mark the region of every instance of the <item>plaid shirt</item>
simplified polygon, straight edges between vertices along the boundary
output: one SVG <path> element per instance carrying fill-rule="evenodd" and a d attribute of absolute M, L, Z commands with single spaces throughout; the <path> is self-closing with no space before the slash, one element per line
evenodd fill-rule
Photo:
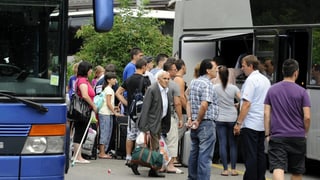
<path fill-rule="evenodd" d="M 203 75 L 198 78 L 191 81 L 190 86 L 190 93 L 189 95 L 191 108 L 192 120 L 196 120 L 198 116 L 198 114 L 201 104 L 202 101 L 207 101 L 209 105 L 207 110 L 204 115 L 203 119 L 209 119 L 214 121 L 217 120 L 218 116 L 218 98 L 217 94 L 214 89 L 214 87 L 212 83 L 209 78 L 205 75 Z"/>

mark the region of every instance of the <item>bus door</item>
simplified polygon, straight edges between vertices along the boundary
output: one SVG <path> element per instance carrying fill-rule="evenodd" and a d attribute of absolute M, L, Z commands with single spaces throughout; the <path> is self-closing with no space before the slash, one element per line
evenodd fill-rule
<path fill-rule="evenodd" d="M 186 34 L 180 37 L 179 46 L 179 58 L 182 58 L 185 62 L 187 67 L 191 67 L 195 67 L 197 63 L 206 58 L 212 58 L 215 56 L 222 56 L 226 61 L 224 65 L 234 68 L 238 58 L 240 54 L 246 53 L 252 49 L 249 42 L 251 42 L 252 36 L 252 30 L 239 30 L 235 31 L 225 30 L 215 31 L 208 34 L 201 34 L 201 32 L 197 32 L 197 34 Z M 185 76 L 186 81 L 189 82 L 193 79 L 193 73 L 192 68 L 190 69 Z"/>
<path fill-rule="evenodd" d="M 311 35 L 310 30 L 296 30 L 292 31 L 287 32 L 291 38 L 291 42 L 293 47 L 292 56 L 292 58 L 297 60 L 299 63 L 299 75 L 297 80 L 296 83 L 306 88 L 307 81 L 308 63 L 310 60 L 311 44 L 311 40 L 310 42 Z"/>
<path fill-rule="evenodd" d="M 278 30 L 262 31 L 257 31 L 255 34 L 254 49 L 255 47 L 255 54 L 263 64 L 267 59 L 272 59 L 274 70 L 274 74 L 271 80 L 272 83 L 280 81 L 283 79 L 282 70 L 282 64 L 286 59 L 291 58 L 296 59 L 299 63 L 299 76 L 296 83 L 302 86 L 302 87 L 306 87 L 307 78 L 308 62 L 310 58 L 308 54 L 310 54 L 310 32 L 306 30 L 284 30 L 276 29 Z"/>
<path fill-rule="evenodd" d="M 279 76 L 278 81 L 282 80 L 283 79 L 282 72 L 282 65 L 283 61 L 289 58 L 296 59 L 299 63 L 299 75 L 297 81 L 296 79 L 296 83 L 305 88 L 307 83 L 308 66 L 311 56 L 310 58 L 311 50 L 311 40 L 310 42 L 311 35 L 310 30 L 304 29 L 294 29 L 292 30 L 285 30 L 281 36 L 280 34 L 279 41 L 279 50 L 278 48 L 279 53 L 278 64 L 279 68 L 277 69 L 277 73 Z"/>
<path fill-rule="evenodd" d="M 261 66 L 259 69 L 263 74 L 267 76 L 271 83 L 275 83 L 275 82 L 279 81 L 279 65 L 278 67 L 279 61 L 279 53 L 278 49 L 279 45 L 279 35 L 278 31 L 274 29 L 269 29 L 271 30 L 256 30 L 254 34 L 254 38 L 253 45 L 254 53 L 258 58 L 260 60 Z M 272 65 L 273 69 L 273 71 L 269 73 L 267 65 L 268 66 Z M 271 64 L 267 62 L 267 61 L 271 60 Z"/>

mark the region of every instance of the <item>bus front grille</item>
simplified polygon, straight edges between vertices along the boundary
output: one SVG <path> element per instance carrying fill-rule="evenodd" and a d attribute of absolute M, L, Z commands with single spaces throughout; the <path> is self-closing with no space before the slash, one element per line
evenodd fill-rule
<path fill-rule="evenodd" d="M 31 128 L 31 125 L 8 125 L 0 124 L 0 137 L 3 136 L 27 136 Z"/>

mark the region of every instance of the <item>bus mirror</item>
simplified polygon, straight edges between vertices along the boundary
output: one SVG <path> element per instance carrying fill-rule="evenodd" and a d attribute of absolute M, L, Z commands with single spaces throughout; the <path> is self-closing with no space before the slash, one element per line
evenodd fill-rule
<path fill-rule="evenodd" d="M 113 25 L 113 20 L 114 16 L 113 11 L 113 0 L 93 0 L 93 4 L 94 22 L 94 26 L 96 31 L 99 32 L 105 32 L 110 31 Z"/>

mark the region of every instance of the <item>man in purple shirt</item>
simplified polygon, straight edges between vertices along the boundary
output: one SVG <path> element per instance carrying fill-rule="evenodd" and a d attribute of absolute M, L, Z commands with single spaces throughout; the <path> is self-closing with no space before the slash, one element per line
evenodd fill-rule
<path fill-rule="evenodd" d="M 292 173 L 291 179 L 298 180 L 302 179 L 302 175 L 305 171 L 306 140 L 306 136 L 310 126 L 310 98 L 306 90 L 295 83 L 299 73 L 299 65 L 297 61 L 292 59 L 289 59 L 284 61 L 282 68 L 284 80 L 275 84 L 268 91 L 265 101 L 264 114 L 265 136 L 269 145 L 268 152 L 269 156 L 270 172 L 273 172 L 273 179 L 284 179 L 284 172 L 288 172 Z"/>

